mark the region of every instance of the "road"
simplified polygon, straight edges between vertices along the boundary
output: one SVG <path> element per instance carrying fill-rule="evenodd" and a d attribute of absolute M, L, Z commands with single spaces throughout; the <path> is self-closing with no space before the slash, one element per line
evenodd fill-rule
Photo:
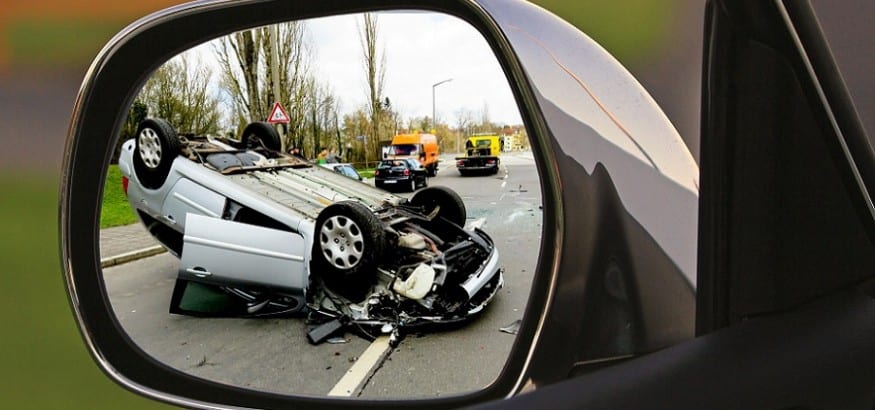
<path fill-rule="evenodd" d="M 480 224 L 496 243 L 505 271 L 505 287 L 481 316 L 462 328 L 433 333 L 411 334 L 366 373 L 354 394 L 366 397 L 394 398 L 403 397 L 436 397 L 480 389 L 497 377 L 512 346 L 514 336 L 499 330 L 522 318 L 539 249 L 542 217 L 539 183 L 531 153 L 514 153 L 503 156 L 502 170 L 496 176 L 460 177 L 450 156 L 443 158 L 441 173 L 429 181 L 429 185 L 445 185 L 457 191 L 466 203 L 470 223 Z M 169 315 L 168 308 L 179 262 L 168 253 L 106 269 L 104 276 L 114 311 L 122 325 L 137 344 L 156 359 L 190 374 L 208 379 L 267 391 L 321 396 L 329 393 L 370 346 L 370 342 L 352 334 L 345 335 L 343 343 L 310 345 L 305 338 L 306 326 L 303 318 L 263 319 L 211 319 Z"/>

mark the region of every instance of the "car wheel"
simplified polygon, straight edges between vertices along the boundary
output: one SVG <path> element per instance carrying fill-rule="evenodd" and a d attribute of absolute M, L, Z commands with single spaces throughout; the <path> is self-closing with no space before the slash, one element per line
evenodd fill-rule
<path fill-rule="evenodd" d="M 423 189 L 414 195 L 410 201 L 412 205 L 422 207 L 424 214 L 428 215 L 437 210 L 437 217 L 442 217 L 459 226 L 464 226 L 467 218 L 466 209 L 464 203 L 459 195 L 454 191 L 448 188 L 441 186 L 435 186 Z"/>
<path fill-rule="evenodd" d="M 141 122 L 137 130 L 135 140 L 135 147 L 133 159 L 136 176 L 142 186 L 151 189 L 158 189 L 163 185 L 169 173 L 173 161 L 180 152 L 180 142 L 176 131 L 166 120 L 158 118 L 150 118 Z"/>
<path fill-rule="evenodd" d="M 385 249 L 385 233 L 382 223 L 369 208 L 357 202 L 343 201 L 327 206 L 317 217 L 315 229 L 315 240 L 313 251 L 314 274 L 320 276 L 328 287 L 353 301 L 358 301 L 364 298 L 375 278 L 376 267 Z"/>
<path fill-rule="evenodd" d="M 412 192 L 416 191 L 417 186 L 416 179 L 415 177 L 411 177 L 410 180 L 410 182 L 409 191 Z"/>
<path fill-rule="evenodd" d="M 252 149 L 263 147 L 272 151 L 281 151 L 281 141 L 278 133 L 274 126 L 266 122 L 253 122 L 246 126 L 241 137 L 243 148 Z"/>
<path fill-rule="evenodd" d="M 423 188 L 428 187 L 428 177 L 424 177 L 422 182 L 422 186 Z"/>
<path fill-rule="evenodd" d="M 436 164 L 435 164 L 428 167 L 428 176 L 431 177 L 435 177 L 437 174 L 438 169 Z"/>

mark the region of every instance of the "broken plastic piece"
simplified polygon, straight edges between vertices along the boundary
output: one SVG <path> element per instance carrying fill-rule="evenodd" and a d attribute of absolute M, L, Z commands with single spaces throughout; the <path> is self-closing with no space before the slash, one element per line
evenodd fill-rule
<path fill-rule="evenodd" d="M 319 344 L 344 327 L 344 323 L 338 318 L 319 325 L 310 330 L 307 334 L 308 341 L 313 345 Z"/>
<path fill-rule="evenodd" d="M 435 270 L 430 266 L 426 264 L 421 264 L 403 281 L 396 281 L 393 285 L 393 290 L 403 296 L 413 300 L 420 300 L 430 291 L 435 279 Z"/>
<path fill-rule="evenodd" d="M 518 333 L 521 322 L 521 319 L 517 319 L 517 320 L 510 324 L 506 326 L 499 329 L 501 332 L 506 333 L 513 335 L 515 335 Z"/>
<path fill-rule="evenodd" d="M 424 236 L 416 233 L 409 233 L 401 235 L 398 241 L 399 246 L 402 247 L 415 250 L 423 250 L 427 248 L 427 243 Z"/>

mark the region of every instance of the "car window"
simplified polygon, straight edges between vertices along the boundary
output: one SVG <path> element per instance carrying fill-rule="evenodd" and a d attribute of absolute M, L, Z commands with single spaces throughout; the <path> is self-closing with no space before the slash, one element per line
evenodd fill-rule
<path fill-rule="evenodd" d="M 347 176 L 358 179 L 360 175 L 358 173 L 355 169 L 350 166 L 341 166 L 337 168 L 341 171 L 340 172 Z"/>

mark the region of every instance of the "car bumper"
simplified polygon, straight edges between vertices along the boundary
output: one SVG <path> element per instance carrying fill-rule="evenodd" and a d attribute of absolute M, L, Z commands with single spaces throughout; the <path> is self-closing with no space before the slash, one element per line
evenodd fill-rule
<path fill-rule="evenodd" d="M 375 185 L 379 187 L 382 186 L 394 186 L 401 185 L 404 183 L 409 183 L 412 178 L 410 177 L 402 177 L 404 178 L 383 179 L 375 180 Z"/>

